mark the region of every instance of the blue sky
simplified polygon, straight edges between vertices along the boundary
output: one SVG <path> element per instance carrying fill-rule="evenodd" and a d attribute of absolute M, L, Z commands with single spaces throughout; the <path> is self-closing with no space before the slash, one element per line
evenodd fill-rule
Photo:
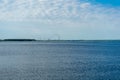
<path fill-rule="evenodd" d="M 120 1 L 118 0 L 51 0 L 4 0 L 0 0 L 0 37 L 1 39 L 10 38 L 27 38 L 46 39 L 58 39 L 59 37 L 62 39 L 86 39 L 84 40 L 93 39 L 120 39 Z"/>
<path fill-rule="evenodd" d="M 94 3 L 101 4 L 105 6 L 118 7 L 120 6 L 120 0 L 90 0 L 88 0 L 93 2 L 91 3 Z"/>

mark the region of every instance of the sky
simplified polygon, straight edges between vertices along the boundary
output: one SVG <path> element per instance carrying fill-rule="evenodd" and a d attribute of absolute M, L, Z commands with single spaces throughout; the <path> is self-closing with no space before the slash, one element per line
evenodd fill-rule
<path fill-rule="evenodd" d="M 48 39 L 54 39 L 73 40 L 105 40 L 112 39 L 112 40 L 116 39 L 120 39 L 120 0 L 0 0 L 0 39 L 15 38 L 21 39 L 22 38 L 28 39 L 29 38 L 34 39 L 32 38 L 39 39 L 43 39 L 41 40 Z"/>

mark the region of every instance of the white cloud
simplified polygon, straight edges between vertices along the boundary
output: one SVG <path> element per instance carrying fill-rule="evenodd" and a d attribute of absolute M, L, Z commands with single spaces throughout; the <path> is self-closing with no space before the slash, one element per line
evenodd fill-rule
<path fill-rule="evenodd" d="M 96 5 L 94 5 L 88 2 L 79 1 L 79 2 L 76 0 L 70 1 L 72 0 L 2 0 L 0 6 L 1 10 L 0 11 L 0 20 L 6 20 L 21 21 L 28 20 L 33 21 L 31 20 L 42 21 L 56 21 L 60 22 L 67 21 L 75 21 L 82 22 L 92 20 L 100 20 L 105 18 L 109 18 L 109 16 L 114 17 L 116 16 L 119 11 L 115 11 L 115 9 L 111 9 Z"/>
<path fill-rule="evenodd" d="M 12 28 L 8 26 L 5 28 L 8 28 L 12 33 L 12 30 L 17 31 L 20 35 L 22 31 L 30 34 L 27 35 L 33 35 L 33 34 L 37 35 L 39 34 L 44 36 L 44 34 L 47 35 L 51 34 L 49 33 L 56 34 L 61 34 L 62 36 L 69 37 L 76 35 L 77 39 L 80 36 L 85 37 L 82 35 L 86 35 L 86 37 L 91 36 L 96 34 L 97 36 L 103 34 L 103 35 L 111 33 L 117 31 L 118 33 L 119 28 L 115 28 L 120 26 L 119 20 L 120 22 L 120 8 L 111 8 L 100 5 L 96 5 L 86 1 L 81 0 L 77 1 L 79 0 L 1 0 L 0 3 L 0 21 L 13 21 L 20 22 L 20 24 L 18 22 L 18 25 L 10 24 L 15 27 L 12 27 Z M 28 25 L 24 23 L 28 21 Z M 23 22 L 23 25 L 21 25 L 22 24 L 21 21 Z M 24 27 L 26 26 L 31 26 L 29 27 Z M 47 25 L 42 25 L 45 24 Z M 45 27 L 40 27 L 43 26 Z"/>
<path fill-rule="evenodd" d="M 92 5 L 89 3 L 84 3 L 79 6 L 84 9 L 85 8 L 87 8 Z"/>

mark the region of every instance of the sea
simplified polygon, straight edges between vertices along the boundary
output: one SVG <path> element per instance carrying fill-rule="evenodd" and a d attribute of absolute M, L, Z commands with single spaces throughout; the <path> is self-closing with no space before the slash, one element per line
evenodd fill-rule
<path fill-rule="evenodd" d="M 0 80 L 120 80 L 120 41 L 118 40 L 93 40 L 95 41 L 90 40 L 86 41 L 82 40 L 76 40 L 71 41 L 1 41 L 0 44 Z"/>

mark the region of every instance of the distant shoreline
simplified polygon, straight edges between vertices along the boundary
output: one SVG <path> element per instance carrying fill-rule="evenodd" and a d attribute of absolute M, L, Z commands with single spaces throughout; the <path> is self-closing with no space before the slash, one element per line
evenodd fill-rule
<path fill-rule="evenodd" d="M 55 41 L 53 42 L 58 41 L 84 41 L 82 42 L 87 41 L 120 41 L 120 40 L 42 40 L 30 39 L 0 39 L 0 41 L 43 41 L 44 42 Z"/>
<path fill-rule="evenodd" d="M 0 40 L 1 41 L 37 41 L 34 39 L 2 39 L 4 40 Z"/>

